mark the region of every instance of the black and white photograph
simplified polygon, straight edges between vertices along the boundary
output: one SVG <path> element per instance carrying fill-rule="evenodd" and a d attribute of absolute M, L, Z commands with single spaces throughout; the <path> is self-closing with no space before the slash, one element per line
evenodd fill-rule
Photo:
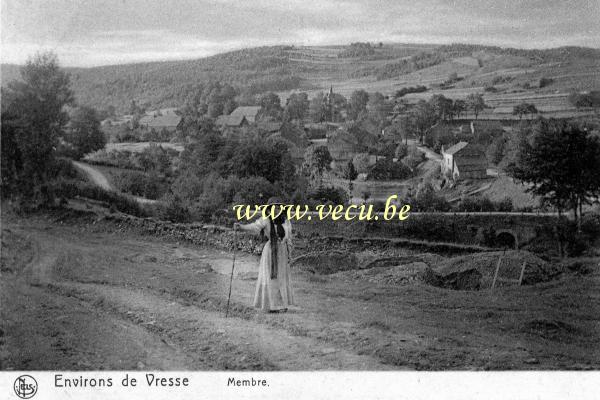
<path fill-rule="evenodd" d="M 596 0 L 421 0 L 244 0 L 1 0 L 1 181 L 0 372 L 9 386 L 0 390 L 5 399 L 99 397 L 135 376 L 147 387 L 183 390 L 198 372 L 232 372 L 214 384 L 250 396 L 281 383 L 272 372 L 357 373 L 349 385 L 392 372 L 399 377 L 470 372 L 466 385 L 502 372 L 523 373 L 574 372 L 575 379 L 600 370 L 600 3 Z M 102 371 L 125 372 L 112 379 L 97 374 Z M 380 398 L 394 394 L 383 385 Z"/>

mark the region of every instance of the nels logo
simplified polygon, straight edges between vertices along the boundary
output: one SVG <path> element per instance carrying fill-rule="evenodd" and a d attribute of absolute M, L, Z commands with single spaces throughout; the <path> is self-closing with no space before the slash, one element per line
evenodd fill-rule
<path fill-rule="evenodd" d="M 38 387 L 36 380 L 32 376 L 28 375 L 22 375 L 17 378 L 14 383 L 14 390 L 17 396 L 23 399 L 30 399 L 36 394 Z"/>

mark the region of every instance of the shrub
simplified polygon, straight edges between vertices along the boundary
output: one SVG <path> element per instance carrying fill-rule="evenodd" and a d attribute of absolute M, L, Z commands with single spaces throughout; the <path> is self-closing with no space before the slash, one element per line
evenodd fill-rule
<path fill-rule="evenodd" d="M 348 199 L 346 193 L 343 189 L 332 187 L 320 187 L 314 191 L 309 194 L 308 198 L 320 204 L 332 203 L 335 205 L 342 204 L 346 204 Z"/>
<path fill-rule="evenodd" d="M 112 206 L 117 210 L 121 212 L 139 217 L 146 217 L 151 215 L 150 210 L 143 207 L 135 200 L 127 196 L 114 192 L 105 190 L 95 185 L 76 180 L 58 179 L 52 183 L 52 188 L 54 192 L 58 197 L 73 198 L 77 196 L 85 197 L 91 199 L 105 202 Z"/>
<path fill-rule="evenodd" d="M 151 199 L 158 199 L 167 191 L 168 185 L 165 179 L 159 177 L 155 174 L 147 174 L 136 171 L 122 171 L 115 176 L 114 182 L 119 191 Z"/>
<path fill-rule="evenodd" d="M 411 169 L 401 162 L 394 162 L 388 158 L 384 158 L 377 161 L 370 169 L 368 175 L 370 179 L 379 180 L 388 180 L 405 179 L 411 175 Z"/>
<path fill-rule="evenodd" d="M 582 215 L 581 226 L 582 232 L 587 235 L 593 240 L 597 239 L 600 235 L 600 213 L 591 213 Z"/>
<path fill-rule="evenodd" d="M 542 77 L 539 81 L 539 88 L 542 88 L 547 86 L 553 83 L 554 81 L 554 80 L 550 78 Z"/>
<path fill-rule="evenodd" d="M 422 152 L 417 149 L 416 146 L 410 146 L 408 149 L 408 155 L 402 159 L 402 163 L 410 168 L 411 170 L 415 168 L 426 159 L 425 153 Z"/>
<path fill-rule="evenodd" d="M 505 212 L 509 212 L 513 211 L 513 203 L 511 198 L 507 197 L 496 203 L 495 207 L 497 211 Z"/>
<path fill-rule="evenodd" d="M 48 178 L 53 179 L 60 178 L 64 178 L 73 179 L 79 177 L 79 172 L 70 160 L 65 158 L 56 158 L 50 168 L 48 172 Z"/>
<path fill-rule="evenodd" d="M 418 192 L 416 198 L 412 200 L 411 205 L 413 209 L 420 212 L 429 211 L 443 211 L 441 212 L 449 211 L 451 207 L 445 197 L 436 193 L 431 185 L 427 184 L 422 188 Z"/>
<path fill-rule="evenodd" d="M 163 198 L 163 202 L 157 208 L 158 217 L 161 219 L 170 221 L 175 222 L 189 222 L 191 217 L 190 213 L 188 209 L 179 198 L 171 194 L 169 194 Z"/>
<path fill-rule="evenodd" d="M 474 212 L 480 212 L 495 211 L 494 205 L 490 199 L 486 197 L 480 196 L 476 196 L 472 197 L 467 197 L 461 200 L 457 207 L 459 211 Z"/>
<path fill-rule="evenodd" d="M 427 91 L 427 87 L 420 85 L 413 87 L 406 87 L 401 89 L 397 91 L 396 92 L 394 96 L 396 98 L 400 98 L 407 94 L 412 93 L 419 93 Z"/>

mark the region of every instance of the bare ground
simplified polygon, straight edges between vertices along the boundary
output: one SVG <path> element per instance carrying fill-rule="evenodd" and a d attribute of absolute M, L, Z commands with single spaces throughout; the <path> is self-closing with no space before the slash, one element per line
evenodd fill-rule
<path fill-rule="evenodd" d="M 294 270 L 293 280 L 299 307 L 284 314 L 263 314 L 251 308 L 255 281 L 242 274 L 235 278 L 229 318 L 224 318 L 229 277 L 220 272 L 230 261 L 231 253 L 148 236 L 119 232 L 110 223 L 55 220 L 50 215 L 17 219 L 3 217 L 2 248 L 0 359 L 2 369 L 70 369 L 263 370 L 506 369 L 597 369 L 600 365 L 600 275 L 598 269 L 584 276 L 572 274 L 552 282 L 530 286 L 500 288 L 495 291 L 456 291 L 432 287 L 415 281 L 405 285 L 389 285 L 362 280 L 350 280 Z M 250 255 L 239 255 L 239 265 L 246 269 L 255 261 Z"/>

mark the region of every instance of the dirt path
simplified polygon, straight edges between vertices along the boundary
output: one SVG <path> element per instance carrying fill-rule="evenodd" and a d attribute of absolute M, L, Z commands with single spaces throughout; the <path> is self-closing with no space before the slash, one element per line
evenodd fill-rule
<path fill-rule="evenodd" d="M 118 191 L 110 183 L 104 174 L 100 171 L 92 166 L 91 165 L 76 161 L 73 161 L 73 164 L 87 175 L 93 183 L 105 190 L 112 191 Z M 152 204 L 157 202 L 157 200 L 149 199 L 140 196 L 128 195 L 136 200 L 137 202 L 142 203 Z"/>
<path fill-rule="evenodd" d="M 257 261 L 253 255 L 239 255 L 229 318 L 224 318 L 231 263 L 231 253 L 118 230 L 118 226 L 103 220 L 70 221 L 63 218 L 42 217 L 3 222 L 3 272 L 0 278 L 1 313 L 0 328 L 0 359 L 3 369 L 89 369 L 300 370 L 334 369 L 349 370 L 420 369 L 522 369 L 591 368 L 600 366 L 600 294 L 600 278 L 596 275 L 533 287 L 508 288 L 489 293 L 444 290 L 417 283 L 393 286 L 293 270 L 293 280 L 299 307 L 284 314 L 263 314 L 251 308 L 255 279 L 253 268 Z"/>
<path fill-rule="evenodd" d="M 91 179 L 93 183 L 99 186 L 103 189 L 110 191 L 114 191 L 115 190 L 109 182 L 107 178 L 98 170 L 87 164 L 77 161 L 73 161 L 74 165 L 85 173 Z"/>
<path fill-rule="evenodd" d="M 91 307 L 95 313 L 103 315 L 103 323 L 117 329 L 113 335 L 101 329 L 106 336 L 93 335 L 99 343 L 93 343 L 95 347 L 105 348 L 102 342 L 118 341 L 122 347 L 138 349 L 138 355 L 127 354 L 131 357 L 125 365 L 120 357 L 116 365 L 112 364 L 115 360 L 111 357 L 107 358 L 108 368 L 117 368 L 132 364 L 140 368 L 177 369 L 250 369 L 285 370 L 337 369 L 390 369 L 371 357 L 356 354 L 304 336 L 295 336 L 284 329 L 239 317 L 224 318 L 223 312 L 203 309 L 169 294 L 107 284 L 85 283 L 59 279 L 53 272 L 65 260 L 65 254 L 73 255 L 73 249 L 66 245 L 56 247 L 56 237 L 42 232 L 25 232 L 15 228 L 15 232 L 27 236 L 34 244 L 35 253 L 32 260 L 6 290 L 12 297 L 19 291 L 27 294 L 28 301 L 33 303 L 37 299 L 47 304 L 57 303 L 54 298 L 60 299 L 58 307 L 66 312 L 62 318 L 67 318 L 73 308 Z M 218 261 L 222 264 L 230 263 L 231 259 L 223 260 L 213 253 L 210 261 Z M 80 367 L 92 364 L 85 358 L 74 364 Z M 182 252 L 178 247 L 177 252 L 190 256 L 194 251 Z M 44 365 L 45 360 L 36 360 Z M 40 321 L 29 321 L 34 325 Z M 48 356 L 55 359 L 60 357 Z"/>

